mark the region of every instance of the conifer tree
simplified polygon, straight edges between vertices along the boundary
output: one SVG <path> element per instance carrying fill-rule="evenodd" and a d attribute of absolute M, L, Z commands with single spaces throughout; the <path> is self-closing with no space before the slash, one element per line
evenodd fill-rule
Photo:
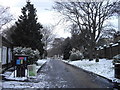
<path fill-rule="evenodd" d="M 20 15 L 18 21 L 16 23 L 16 29 L 15 29 L 13 34 L 11 35 L 14 45 L 15 46 L 30 47 L 33 49 L 38 49 L 40 51 L 41 57 L 42 55 L 44 50 L 43 48 L 44 44 L 42 42 L 42 37 L 43 37 L 41 33 L 41 29 L 43 28 L 41 24 L 37 22 L 37 18 L 38 20 L 36 13 L 36 7 L 35 9 L 33 3 L 32 5 L 30 1 L 27 1 L 27 3 L 21 10 L 22 15 Z"/>

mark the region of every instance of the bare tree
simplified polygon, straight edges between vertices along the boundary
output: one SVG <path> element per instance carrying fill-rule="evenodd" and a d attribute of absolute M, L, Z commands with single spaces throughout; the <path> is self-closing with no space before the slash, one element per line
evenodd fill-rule
<path fill-rule="evenodd" d="M 47 48 L 53 40 L 54 38 L 53 30 L 52 26 L 45 26 L 47 27 L 43 27 L 42 31 L 43 37 L 42 41 L 44 42 L 45 46 L 45 50 L 47 50 Z"/>
<path fill-rule="evenodd" d="M 62 45 L 63 47 L 64 38 L 55 38 L 53 41 L 52 46 L 48 51 L 48 56 L 51 56 L 49 57 L 56 55 L 62 55 L 63 54 L 63 50 Z"/>
<path fill-rule="evenodd" d="M 11 42 L 12 42 L 12 40 L 11 35 L 15 32 L 13 31 L 17 28 L 16 27 L 15 25 L 10 26 L 12 27 L 8 27 L 2 31 L 3 36 L 8 40 Z"/>
<path fill-rule="evenodd" d="M 88 50 L 90 56 L 88 57 L 91 59 L 93 59 L 94 50 L 97 42 L 99 40 L 102 29 L 103 31 L 105 21 L 109 19 L 109 17 L 113 16 L 115 12 L 115 10 L 114 10 L 118 4 L 118 2 L 111 2 L 108 0 L 103 0 L 99 2 L 95 2 L 91 0 L 88 2 L 79 2 L 80 1 L 78 0 L 78 2 L 59 2 L 55 2 L 55 4 L 53 8 L 65 16 L 64 19 L 66 19 L 73 22 L 74 23 L 78 25 L 79 30 L 82 35 L 84 40 L 87 44 Z"/>
<path fill-rule="evenodd" d="M 11 14 L 9 12 L 9 7 L 4 7 L 0 5 L 0 32 L 2 28 L 2 27 L 8 23 L 12 21 L 10 20 L 13 20 L 13 18 Z"/>

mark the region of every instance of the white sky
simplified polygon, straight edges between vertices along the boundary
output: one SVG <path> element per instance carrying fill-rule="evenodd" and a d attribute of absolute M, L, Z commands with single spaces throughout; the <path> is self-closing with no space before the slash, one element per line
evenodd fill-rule
<path fill-rule="evenodd" d="M 45 25 L 56 25 L 57 21 L 58 21 L 58 17 L 56 17 L 56 12 L 54 11 L 52 11 L 53 0 L 30 0 L 32 5 L 33 4 L 34 4 L 34 8 L 35 7 L 37 11 L 38 21 L 39 22 L 44 26 Z M 0 0 L 0 5 L 7 7 L 10 7 L 10 12 L 14 17 L 17 21 L 18 18 L 21 14 L 21 8 L 25 6 L 26 4 L 26 0 Z M 54 31 L 55 34 L 57 34 L 57 37 L 63 37 L 67 38 L 66 37 L 71 35 L 67 32 L 65 32 L 61 25 L 60 25 L 56 27 Z"/>
<path fill-rule="evenodd" d="M 30 0 L 33 5 L 34 3 L 34 6 L 37 10 L 38 22 L 39 22 L 43 25 L 50 25 L 48 24 L 52 25 L 56 25 L 57 21 L 59 21 L 59 17 L 57 17 L 56 12 L 52 11 L 53 0 Z M 21 14 L 21 8 L 26 5 L 26 0 L 0 0 L 0 5 L 8 7 L 10 7 L 10 13 L 13 14 L 15 19 L 17 20 L 18 18 Z M 64 26 L 60 25 L 55 28 L 54 33 L 56 33 L 58 37 L 63 37 L 67 38 L 65 37 L 69 36 L 71 35 L 69 33 L 65 31 L 63 27 L 65 27 L 65 23 Z M 117 30 L 118 27 L 118 19 L 116 18 L 109 20 L 114 25 Z"/>

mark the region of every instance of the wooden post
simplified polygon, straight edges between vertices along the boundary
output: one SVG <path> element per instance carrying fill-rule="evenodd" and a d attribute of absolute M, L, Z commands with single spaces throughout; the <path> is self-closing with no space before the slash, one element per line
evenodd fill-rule
<path fill-rule="evenodd" d="M 118 54 L 120 54 L 120 39 L 118 42 Z"/>
<path fill-rule="evenodd" d="M 113 56 L 112 49 L 112 43 L 110 43 L 110 58 L 111 60 Z"/>
<path fill-rule="evenodd" d="M 104 45 L 104 58 L 106 58 L 106 45 Z"/>
<path fill-rule="evenodd" d="M 7 48 L 6 54 L 6 58 L 7 70 L 9 66 L 8 59 L 8 46 Z"/>

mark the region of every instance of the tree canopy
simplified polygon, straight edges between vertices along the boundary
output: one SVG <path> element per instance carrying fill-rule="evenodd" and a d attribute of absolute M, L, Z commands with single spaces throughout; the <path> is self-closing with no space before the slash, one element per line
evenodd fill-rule
<path fill-rule="evenodd" d="M 43 47 L 44 45 L 41 40 L 42 40 L 43 36 L 41 33 L 41 29 L 43 28 L 41 24 L 37 22 L 37 18 L 38 20 L 36 12 L 36 7 L 35 9 L 33 3 L 32 5 L 30 1 L 27 1 L 27 3 L 21 10 L 22 15 L 20 15 L 18 21 L 14 23 L 16 23 L 16 28 L 11 36 L 14 44 L 14 46 L 30 47 L 33 49 L 37 49 L 39 50 L 41 55 L 42 55 L 44 50 Z"/>
<path fill-rule="evenodd" d="M 57 2 L 56 0 L 54 7 L 53 7 L 56 11 L 60 12 L 60 13 L 65 16 L 63 18 L 77 25 L 79 31 L 79 35 L 81 33 L 83 39 L 86 44 L 85 44 L 88 49 L 88 51 L 90 55 L 90 59 L 94 58 L 92 57 L 94 53 L 93 53 L 97 43 L 100 37 L 102 31 L 104 27 L 105 21 L 107 20 L 116 13 L 119 13 L 120 11 L 118 8 L 118 7 L 120 3 L 118 2 L 110 2 L 110 0 L 103 0 L 99 2 L 94 2 L 96 1 L 91 0 L 87 2 L 79 2 L 79 0 L 76 2 Z"/>
<path fill-rule="evenodd" d="M 9 13 L 9 7 L 5 7 L 0 5 L 0 32 L 2 28 L 2 27 L 7 24 L 13 20 L 13 16 Z"/>

